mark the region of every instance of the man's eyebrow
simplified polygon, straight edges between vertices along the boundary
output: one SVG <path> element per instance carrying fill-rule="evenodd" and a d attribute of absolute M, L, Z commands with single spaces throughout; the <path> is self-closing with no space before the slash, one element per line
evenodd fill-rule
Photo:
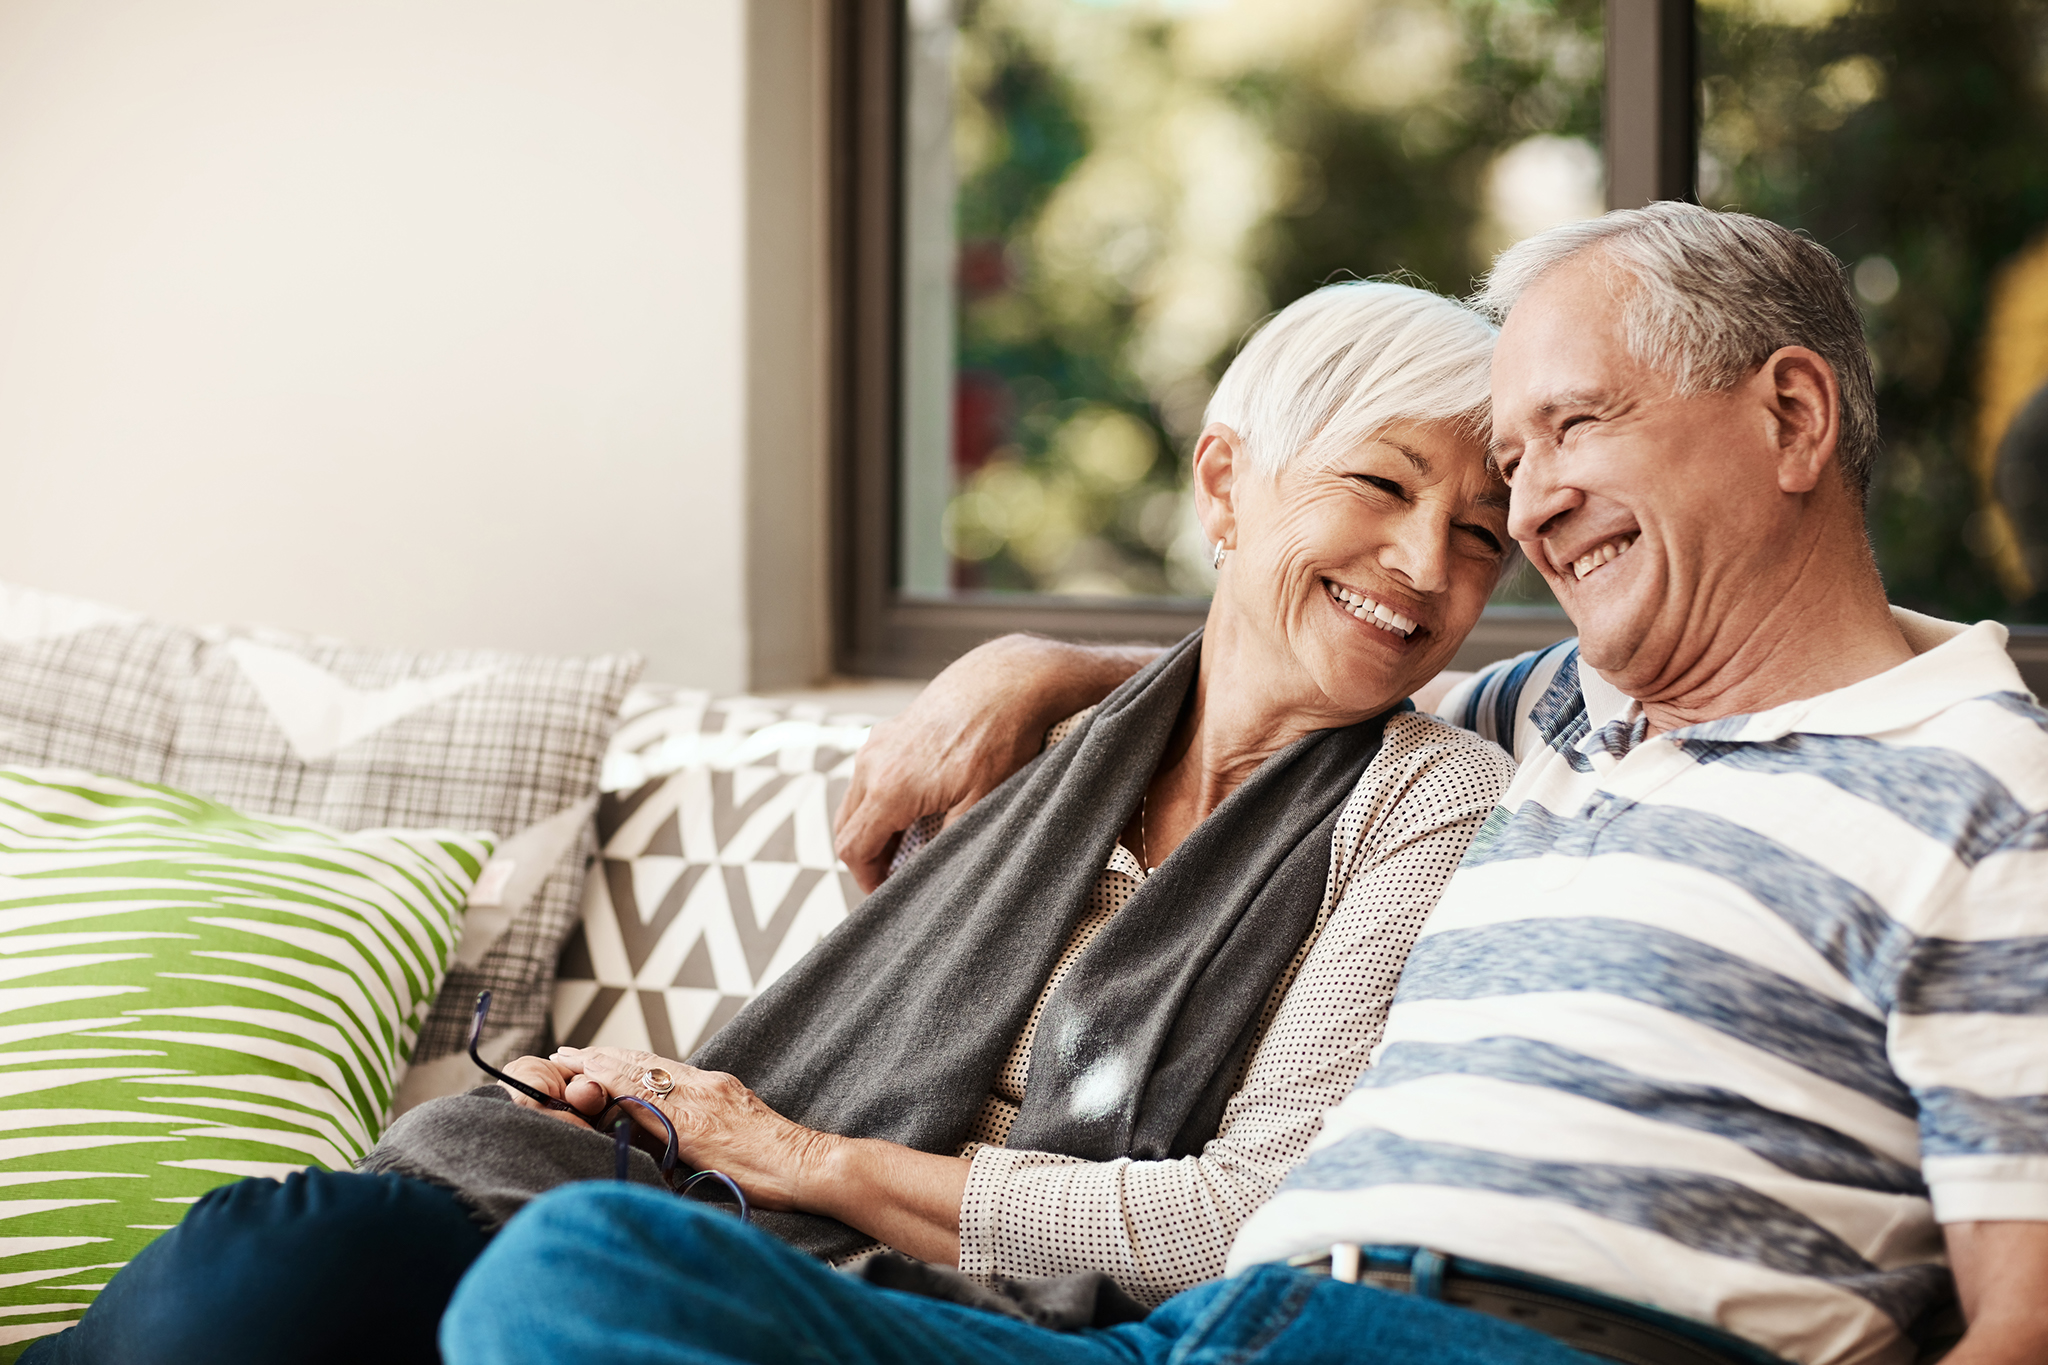
<path fill-rule="evenodd" d="M 1551 394 L 1533 408 L 1533 415 L 1546 423 L 1559 412 L 1567 409 L 1597 407 L 1603 401 L 1596 395 L 1572 391 Z M 1507 436 L 1496 436 L 1488 444 L 1488 457 L 1498 466 L 1499 458 L 1521 447 L 1523 441 Z"/>
<path fill-rule="evenodd" d="M 1564 409 L 1593 407 L 1598 406 L 1601 400 L 1597 395 L 1567 391 L 1547 397 L 1535 410 L 1538 415 L 1547 418 Z"/>
<path fill-rule="evenodd" d="M 1434 473 L 1432 463 L 1423 455 L 1415 450 L 1395 441 L 1386 442 L 1404 455 L 1419 473 L 1426 477 Z"/>

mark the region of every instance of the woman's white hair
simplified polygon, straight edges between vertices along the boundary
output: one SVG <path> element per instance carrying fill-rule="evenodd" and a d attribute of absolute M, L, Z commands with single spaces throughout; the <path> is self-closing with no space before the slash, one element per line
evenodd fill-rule
<path fill-rule="evenodd" d="M 1483 442 L 1489 420 L 1489 368 L 1496 329 L 1473 308 L 1422 289 L 1392 282 L 1362 281 L 1327 285 L 1281 309 L 1250 338 L 1225 372 L 1208 405 L 1204 421 L 1232 427 L 1255 468 L 1273 476 L 1295 459 L 1329 460 L 1375 438 L 1394 424 L 1424 421 L 1453 421 Z"/>

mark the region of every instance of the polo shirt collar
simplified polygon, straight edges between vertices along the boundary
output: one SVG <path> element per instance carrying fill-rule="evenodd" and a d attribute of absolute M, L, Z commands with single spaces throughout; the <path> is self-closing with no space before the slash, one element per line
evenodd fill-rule
<path fill-rule="evenodd" d="M 1587 719 L 1594 731 L 1616 720 L 1630 726 L 1641 713 L 1640 706 L 1634 699 L 1606 680 L 1600 673 L 1586 665 L 1582 657 L 1578 659 L 1579 686 L 1585 702 Z"/>
<path fill-rule="evenodd" d="M 2001 691 L 2028 692 L 2006 649 L 2008 630 L 1995 620 L 1966 625 L 1919 614 L 1894 606 L 1891 613 L 1915 658 L 1846 687 L 1751 714 L 1730 716 L 1669 732 L 1670 739 L 1770 742 L 1793 732 L 1846 735 L 1878 734 L 1915 725 L 1963 701 Z M 1641 707 L 1590 668 L 1582 668 L 1580 679 L 1589 721 L 1595 730 L 1613 720 L 1632 725 Z"/>

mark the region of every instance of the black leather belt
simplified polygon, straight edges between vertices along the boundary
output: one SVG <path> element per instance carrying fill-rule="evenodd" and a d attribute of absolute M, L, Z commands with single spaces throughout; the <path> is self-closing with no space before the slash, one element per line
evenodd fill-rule
<path fill-rule="evenodd" d="M 1424 1248 L 1358 1247 L 1339 1243 L 1331 1252 L 1294 1258 L 1287 1263 L 1299 1270 L 1399 1293 L 1414 1293 L 1533 1329 L 1586 1354 L 1631 1365 L 1785 1365 L 1782 1360 L 1757 1346 L 1712 1327 L 1508 1268 L 1444 1256 Z"/>

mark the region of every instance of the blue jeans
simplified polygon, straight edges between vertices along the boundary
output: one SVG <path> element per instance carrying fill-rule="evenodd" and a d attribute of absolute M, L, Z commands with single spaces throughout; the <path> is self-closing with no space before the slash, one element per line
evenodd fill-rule
<path fill-rule="evenodd" d="M 278 1180 L 248 1179 L 214 1189 L 111 1279 L 77 1326 L 31 1344 L 20 1365 L 353 1365 L 436 1365 L 435 1333 L 443 1308 L 462 1274 L 485 1247 L 486 1236 L 447 1189 L 399 1176 L 309 1170 Z"/>
<path fill-rule="evenodd" d="M 1265 1266 L 1176 1295 L 1139 1324 L 1062 1334 L 975 1309 L 877 1288 L 824 1266 L 725 1213 L 644 1188 L 594 1182 L 560 1188 L 535 1201 L 508 1223 L 462 1281 L 441 1323 L 441 1349 L 447 1365 L 556 1365 L 565 1361 L 629 1361 L 636 1365 L 718 1362 L 974 1365 L 992 1361 L 1085 1365 L 1144 1362 L 1344 1362 L 1348 1365 L 1600 1365 L 1592 1358 L 1525 1328 L 1430 1300 L 1337 1282 L 1281 1266 Z"/>

